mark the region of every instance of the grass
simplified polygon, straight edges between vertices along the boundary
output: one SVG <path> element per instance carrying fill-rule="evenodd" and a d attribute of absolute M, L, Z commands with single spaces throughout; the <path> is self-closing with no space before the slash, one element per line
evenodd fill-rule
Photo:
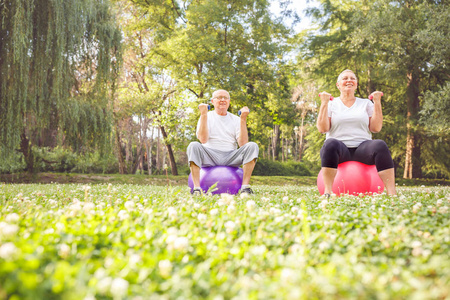
<path fill-rule="evenodd" d="M 295 182 L 296 178 L 270 178 L 269 183 L 279 182 L 279 185 L 254 184 L 257 195 L 243 198 L 229 195 L 192 197 L 185 184 L 169 186 L 155 186 L 147 184 L 129 184 L 99 183 L 102 178 L 91 177 L 93 184 L 0 184 L 0 299 L 447 299 L 450 295 L 450 221 L 449 216 L 450 188 L 446 186 L 416 187 L 398 186 L 399 197 L 380 195 L 359 197 L 347 196 L 322 200 L 314 185 L 285 184 Z M 129 176 L 112 176 L 112 180 Z"/>
<path fill-rule="evenodd" d="M 0 174 L 0 182 L 9 183 L 62 183 L 66 184 L 71 183 L 96 184 L 108 183 L 119 184 L 154 185 L 161 186 L 180 186 L 187 185 L 188 175 L 182 175 L 177 176 L 169 175 L 154 175 L 150 176 L 137 174 L 133 175 L 109 174 L 87 174 L 65 173 L 39 173 L 33 176 L 26 172 L 14 174 Z M 317 176 L 252 176 L 252 185 L 270 185 L 274 186 L 293 185 L 316 185 Z M 450 186 L 450 180 L 438 179 L 406 179 L 396 178 L 398 186 L 439 186 Z"/>

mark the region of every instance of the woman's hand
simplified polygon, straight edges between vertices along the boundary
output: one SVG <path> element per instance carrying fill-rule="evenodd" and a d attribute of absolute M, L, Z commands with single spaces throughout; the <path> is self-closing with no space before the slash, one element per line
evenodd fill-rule
<path fill-rule="evenodd" d="M 383 92 L 379 91 L 376 91 L 374 92 L 369 95 L 369 99 L 374 101 L 375 104 L 375 102 L 380 103 L 381 101 L 381 97 L 383 96 Z"/>

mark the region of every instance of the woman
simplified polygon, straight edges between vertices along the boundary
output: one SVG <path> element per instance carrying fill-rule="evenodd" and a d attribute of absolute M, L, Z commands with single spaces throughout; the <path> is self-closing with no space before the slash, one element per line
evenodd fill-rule
<path fill-rule="evenodd" d="M 396 195 L 395 184 L 395 174 L 393 161 L 386 143 L 381 140 L 372 140 L 372 134 L 381 131 L 383 119 L 381 104 L 382 92 L 376 91 L 372 93 L 373 103 L 368 99 L 356 98 L 354 94 L 357 88 L 357 78 L 353 71 L 345 70 L 338 77 L 336 85 L 340 91 L 340 97 L 333 99 L 329 93 L 324 92 L 320 93 L 321 103 L 317 124 L 318 131 L 326 134 L 326 140 L 320 152 L 322 163 L 323 180 L 325 189 L 323 194 L 329 197 L 332 192 L 332 187 L 337 171 L 338 164 L 351 160 L 360 162 L 369 165 L 375 165 L 389 195 Z"/>

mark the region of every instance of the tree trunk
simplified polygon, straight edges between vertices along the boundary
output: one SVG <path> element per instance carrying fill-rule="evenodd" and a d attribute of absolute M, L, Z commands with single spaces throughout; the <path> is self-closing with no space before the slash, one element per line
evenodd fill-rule
<path fill-rule="evenodd" d="M 407 98 L 407 134 L 406 145 L 405 166 L 403 178 L 422 178 L 420 155 L 421 151 L 420 147 L 421 141 L 420 134 L 417 128 L 418 119 L 418 115 L 420 107 L 419 96 L 419 78 L 417 74 L 418 72 L 414 70 L 407 75 L 408 79 L 407 92 L 406 90 Z"/>
<path fill-rule="evenodd" d="M 166 141 L 167 139 L 167 134 L 165 130 L 164 126 L 160 126 L 160 129 L 164 139 L 164 142 L 166 146 L 169 156 L 169 157 L 171 168 L 172 175 L 178 175 L 177 167 L 176 164 L 173 151 L 172 149 L 172 145 L 167 143 Z"/>
<path fill-rule="evenodd" d="M 304 120 L 305 116 L 302 114 L 301 124 L 299 132 L 299 137 L 300 139 L 298 149 L 298 161 L 300 162 L 302 158 L 303 149 L 304 147 L 303 143 L 304 129 Z"/>
<path fill-rule="evenodd" d="M 115 141 L 117 156 L 119 167 L 119 173 L 121 174 L 125 174 L 127 173 L 127 169 L 126 166 L 122 152 L 122 148 L 119 130 L 118 121 L 115 121 Z"/>
<path fill-rule="evenodd" d="M 32 152 L 32 146 L 30 142 L 25 133 L 26 132 L 23 132 L 20 137 L 21 137 L 20 148 L 20 152 L 22 152 L 26 165 L 26 171 L 30 173 L 31 174 L 33 174 L 35 170 L 34 167 L 34 156 Z"/>
<path fill-rule="evenodd" d="M 279 127 L 281 126 L 277 125 L 274 125 L 273 131 L 272 144 L 272 154 L 273 160 L 279 160 L 279 142 L 280 132 L 281 134 Z"/>

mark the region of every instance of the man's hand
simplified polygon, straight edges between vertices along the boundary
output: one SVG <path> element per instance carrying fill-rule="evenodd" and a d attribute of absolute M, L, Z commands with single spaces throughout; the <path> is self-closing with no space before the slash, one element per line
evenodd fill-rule
<path fill-rule="evenodd" d="M 209 105 L 204 103 L 200 103 L 202 104 L 199 104 L 198 108 L 199 108 L 201 115 L 205 115 L 207 114 Z"/>
<path fill-rule="evenodd" d="M 240 116 L 243 117 L 247 117 L 250 111 L 248 107 L 246 106 L 240 109 Z"/>

